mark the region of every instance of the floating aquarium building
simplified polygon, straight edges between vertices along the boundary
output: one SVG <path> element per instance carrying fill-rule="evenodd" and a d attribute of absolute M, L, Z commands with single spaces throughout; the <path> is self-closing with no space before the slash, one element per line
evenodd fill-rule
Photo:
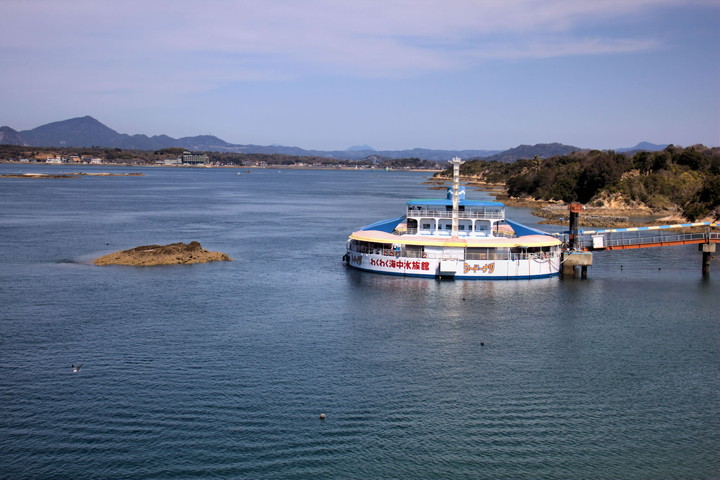
<path fill-rule="evenodd" d="M 548 277 L 559 274 L 561 258 L 561 241 L 548 233 L 516 223 L 505 218 L 505 205 L 499 202 L 467 200 L 463 188 L 459 186 L 459 167 L 462 162 L 456 157 L 452 162 L 454 167 L 453 184 L 445 199 L 411 200 L 407 202 L 405 215 L 367 225 L 349 236 L 345 260 L 350 267 L 373 272 L 398 275 L 472 279 L 512 279 Z"/>

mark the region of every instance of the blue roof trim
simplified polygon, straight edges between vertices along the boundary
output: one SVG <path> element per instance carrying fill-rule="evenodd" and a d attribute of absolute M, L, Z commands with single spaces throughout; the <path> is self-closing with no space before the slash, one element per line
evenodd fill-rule
<path fill-rule="evenodd" d="M 384 232 L 388 233 L 392 233 L 398 225 L 406 219 L 405 215 L 397 218 L 383 220 L 364 226 L 359 230 L 371 230 Z"/>
<path fill-rule="evenodd" d="M 505 222 L 511 226 L 515 232 L 517 236 L 534 235 L 546 235 L 550 236 L 551 234 L 547 232 L 541 230 L 526 226 L 516 222 L 506 219 L 505 218 Z"/>
<path fill-rule="evenodd" d="M 444 199 L 414 199 L 407 202 L 407 205 L 421 205 L 444 206 L 452 206 L 452 200 Z M 487 201 L 465 200 L 459 200 L 459 205 L 463 206 L 493 206 L 502 207 L 505 205 L 501 202 Z"/>

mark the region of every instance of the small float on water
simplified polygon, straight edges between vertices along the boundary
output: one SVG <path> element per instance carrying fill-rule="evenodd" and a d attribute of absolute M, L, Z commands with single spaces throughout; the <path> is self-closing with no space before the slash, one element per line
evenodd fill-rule
<path fill-rule="evenodd" d="M 453 165 L 453 184 L 445 199 L 409 200 L 405 215 L 367 225 L 349 236 L 344 261 L 352 268 L 386 274 L 446 278 L 473 279 L 520 279 L 549 277 L 559 274 L 561 262 L 561 241 L 546 232 L 522 225 L 505 218 L 504 203 L 489 201 L 466 200 L 464 188 L 459 186 L 459 167 L 463 163 L 458 157 L 450 161 Z"/>

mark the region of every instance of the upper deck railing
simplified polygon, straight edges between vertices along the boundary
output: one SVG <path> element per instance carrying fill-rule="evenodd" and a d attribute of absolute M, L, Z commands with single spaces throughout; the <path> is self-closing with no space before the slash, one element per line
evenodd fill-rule
<path fill-rule="evenodd" d="M 445 229 L 430 229 L 406 228 L 403 233 L 407 235 L 424 235 L 429 236 L 452 237 L 452 231 Z M 482 237 L 503 236 L 512 237 L 513 233 L 499 232 L 492 232 L 488 229 L 484 230 L 479 230 L 475 231 L 467 230 L 458 230 L 458 237 Z"/>
<path fill-rule="evenodd" d="M 490 209 L 486 210 L 478 210 L 458 211 L 458 218 L 465 219 L 504 219 L 505 217 L 504 210 Z M 452 218 L 452 211 L 440 210 L 429 210 L 407 209 L 407 218 Z"/>

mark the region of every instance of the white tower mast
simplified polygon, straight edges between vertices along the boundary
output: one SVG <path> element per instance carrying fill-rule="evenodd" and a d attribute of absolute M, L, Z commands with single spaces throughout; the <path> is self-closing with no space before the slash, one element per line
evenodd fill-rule
<path fill-rule="evenodd" d="M 449 162 L 453 164 L 452 210 L 452 217 L 451 234 L 452 238 L 457 238 L 458 234 L 459 216 L 459 180 L 460 166 L 464 163 L 459 157 L 455 157 Z"/>

